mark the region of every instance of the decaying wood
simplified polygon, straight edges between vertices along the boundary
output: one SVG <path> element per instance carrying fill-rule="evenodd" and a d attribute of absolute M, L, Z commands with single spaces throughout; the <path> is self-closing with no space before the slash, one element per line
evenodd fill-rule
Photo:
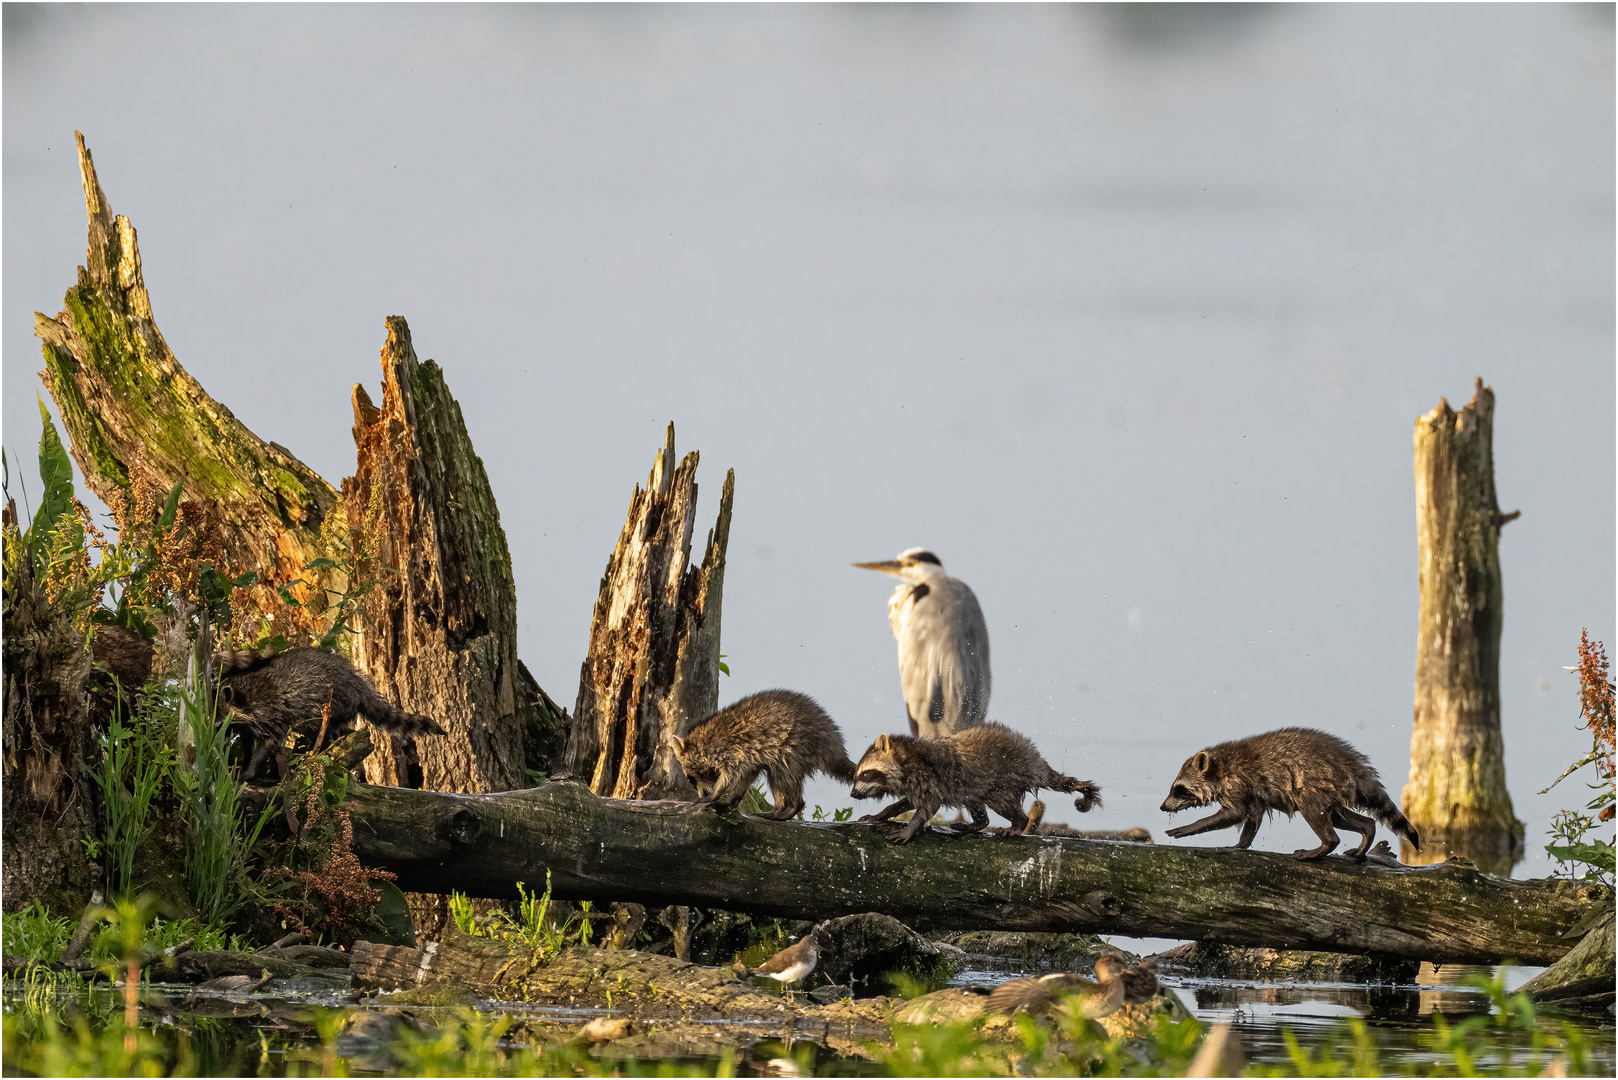
<path fill-rule="evenodd" d="M 0 731 L 3 765 L 0 769 L 0 817 L 4 820 L 5 842 L 0 847 L 0 892 L 5 912 L 19 911 L 37 900 L 55 911 L 71 911 L 83 904 L 99 871 L 89 859 L 82 838 L 91 834 L 95 820 L 94 782 L 88 770 L 98 755 L 87 717 L 86 681 L 91 669 L 83 638 L 63 611 L 52 608 L 33 574 L 31 557 L 18 558 L 6 582 L 3 611 L 3 727 Z"/>
<path fill-rule="evenodd" d="M 1566 955 L 1519 988 L 1541 1003 L 1553 1003 L 1563 1010 L 1611 1014 L 1614 1006 L 1615 954 L 1615 913 L 1609 909 L 1602 914 Z"/>
<path fill-rule="evenodd" d="M 1460 862 L 1421 868 L 1390 867 L 1334 856 L 1317 863 L 1302 863 L 1286 854 L 1036 837 L 949 836 L 927 828 L 909 846 L 891 846 L 879 825 L 772 822 L 671 801 L 643 803 L 598 798 L 578 782 L 556 782 L 540 788 L 490 795 L 455 795 L 356 785 L 350 790 L 355 852 L 366 865 L 396 871 L 400 888 L 515 899 L 517 882 L 550 883 L 558 899 L 618 900 L 660 907 L 679 904 L 814 920 L 878 910 L 921 930 L 993 929 L 1084 932 L 1220 941 L 1228 944 L 1407 956 L 1439 962 L 1553 962 L 1570 948 L 1560 936 L 1594 904 L 1612 904 L 1612 890 L 1582 882 L 1501 880 Z"/>
<path fill-rule="evenodd" d="M 361 524 L 352 534 L 350 556 L 357 575 L 376 579 L 352 645 L 356 664 L 400 708 L 435 718 L 449 735 L 412 738 L 376 730 L 377 751 L 365 762 L 366 777 L 376 782 L 452 791 L 501 791 L 525 786 L 525 737 L 559 743 L 568 722 L 518 661 L 515 589 L 508 546 L 483 463 L 475 453 L 459 406 L 435 361 L 418 362 L 406 320 L 395 315 L 386 320 L 388 336 L 380 357 L 384 376 L 381 406 L 374 405 L 362 384 L 353 389 L 357 470 L 342 486 L 349 519 Z M 439 898 L 411 897 L 411 908 L 422 930 L 432 935 L 444 925 L 448 913 Z"/>
<path fill-rule="evenodd" d="M 388 336 L 380 358 L 384 375 L 382 403 L 376 407 L 361 384 L 353 388 L 357 474 L 342 484 L 349 519 L 364 524 L 353 535 L 351 554 L 357 572 L 376 577 L 352 650 L 356 663 L 400 708 L 434 717 L 452 736 L 417 738 L 407 754 L 404 738 L 377 732 L 378 751 L 366 762 L 367 778 L 380 783 L 412 783 L 410 759 L 419 760 L 419 784 L 435 791 L 504 791 L 524 784 L 524 733 L 534 723 L 564 724 L 565 716 L 530 717 L 547 702 L 517 660 L 516 604 L 509 549 L 483 463 L 475 453 L 459 407 L 435 361 L 418 362 L 405 319 L 394 315 L 386 320 Z"/>
<path fill-rule="evenodd" d="M 1499 667 L 1503 594 L 1498 548 L 1501 525 L 1518 515 L 1501 513 L 1496 496 L 1492 455 L 1493 391 L 1477 379 L 1473 399 L 1457 413 L 1445 401 L 1415 422 L 1414 447 L 1420 604 L 1410 776 L 1402 795 L 1403 811 L 1423 837 L 1423 851 L 1419 855 L 1404 841 L 1405 861 L 1434 863 L 1456 853 L 1498 873 L 1507 873 L 1523 847 L 1524 825 L 1516 819 L 1507 787 L 1500 719 Z"/>
<path fill-rule="evenodd" d="M 676 467 L 674 426 L 671 422 L 644 489 L 636 485 L 621 535 L 601 581 L 566 760 L 569 773 L 587 781 L 592 791 L 620 798 L 653 798 L 690 792 L 674 756 L 672 740 L 717 708 L 722 585 L 734 489 L 734 470 L 727 473 L 716 523 L 709 535 L 701 566 L 689 568 L 695 517 L 698 453 L 690 452 Z"/>
<path fill-rule="evenodd" d="M 342 508 L 335 489 L 283 447 L 255 436 L 181 367 L 157 327 L 143 279 L 135 229 L 126 216 L 113 214 L 82 136 L 76 134 L 88 219 L 87 258 L 56 319 L 36 312 L 35 332 L 42 342 L 46 370 L 41 373 L 70 437 L 70 451 L 91 490 L 110 504 L 134 484 L 146 483 L 167 491 L 184 477 L 183 498 L 211 503 L 219 515 L 225 558 L 231 571 L 254 569 L 262 575 L 254 597 L 266 612 L 282 607 L 274 588 L 314 577 L 303 568 L 322 553 L 322 529 L 343 537 Z M 300 601 L 312 599 L 308 583 L 291 586 Z"/>

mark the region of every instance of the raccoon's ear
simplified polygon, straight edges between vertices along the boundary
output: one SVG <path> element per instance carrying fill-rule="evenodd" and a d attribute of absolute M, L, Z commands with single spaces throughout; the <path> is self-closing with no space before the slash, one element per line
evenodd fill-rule
<path fill-rule="evenodd" d="M 1213 763 L 1209 754 L 1205 751 L 1200 751 L 1194 756 L 1193 763 L 1196 769 L 1205 776 L 1210 774 L 1212 769 Z"/>
<path fill-rule="evenodd" d="M 873 745 L 873 749 L 883 752 L 889 752 L 891 748 L 891 744 L 889 736 L 885 733 L 878 735 Z"/>
<path fill-rule="evenodd" d="M 683 754 L 685 746 L 685 738 L 678 736 L 672 736 L 672 743 L 674 750 L 677 755 Z"/>

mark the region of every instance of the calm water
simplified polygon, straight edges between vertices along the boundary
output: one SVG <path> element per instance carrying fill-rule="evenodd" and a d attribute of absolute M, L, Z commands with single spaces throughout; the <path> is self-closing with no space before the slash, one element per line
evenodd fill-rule
<path fill-rule="evenodd" d="M 1450 1022 L 1491 1012 L 1487 999 L 1471 988 L 1422 984 L 1269 983 L 1170 976 L 1164 978 L 1194 1015 L 1208 1023 L 1229 1022 L 1240 1037 L 1250 1063 L 1283 1064 L 1290 1060 L 1280 1032 L 1288 1028 L 1304 1048 L 1315 1052 L 1347 1017 L 1365 1018 L 1386 1061 L 1404 1067 L 1444 1059 L 1429 1048 L 1433 1014 L 1440 1013 Z M 315 1008 L 350 1008 L 357 1003 L 354 995 L 312 994 L 246 999 L 174 986 L 147 993 L 143 1022 L 175 1035 L 183 1029 L 194 1053 L 216 1075 L 283 1075 L 290 1057 L 304 1061 L 319 1045 L 312 1026 Z M 1591 1075 L 1610 1076 L 1618 1066 L 1612 1023 L 1577 1022 L 1590 1044 Z M 477 1006 L 484 1011 L 504 1011 L 541 1020 L 585 1023 L 601 1011 L 485 1002 Z M 1019 965 L 979 959 L 978 965 L 960 973 L 953 983 L 997 983 L 1023 971 Z M 96 991 L 87 1009 L 91 1016 L 115 1022 L 122 1009 L 121 992 Z M 386 1061 L 370 1050 L 354 1051 L 351 1068 L 392 1073 Z M 24 994 L 9 982 L 2 996 L 7 1012 L 15 1015 Z M 823 1051 L 822 1067 L 841 1075 L 860 1070 L 857 1062 L 836 1063 Z M 1559 1020 L 1542 1014 L 1538 1025 L 1547 1035 L 1562 1035 Z M 1513 1054 L 1526 1055 L 1530 1048 L 1526 1034 L 1517 1034 L 1510 1042 Z M 1518 985 L 1538 969 L 1508 971 L 1507 987 Z M 1497 1050 L 1476 1060 L 1485 1072 L 1500 1064 Z M 779 1055 L 781 1047 L 765 1044 L 754 1049 L 755 1059 Z M 428 1019 L 445 1010 L 414 1008 L 410 1011 Z M 1446 977 L 1459 978 L 1463 969 L 1450 970 Z"/>

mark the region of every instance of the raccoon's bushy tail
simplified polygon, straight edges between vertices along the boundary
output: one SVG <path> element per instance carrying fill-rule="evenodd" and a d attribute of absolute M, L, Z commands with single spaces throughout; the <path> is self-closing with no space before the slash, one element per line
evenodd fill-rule
<path fill-rule="evenodd" d="M 378 697 L 377 701 L 369 704 L 363 711 L 364 719 L 373 725 L 391 732 L 407 736 L 430 735 L 443 735 L 447 733 L 436 721 L 425 715 L 408 712 L 398 708 Z"/>
<path fill-rule="evenodd" d="M 838 759 L 829 764 L 824 770 L 826 774 L 842 782 L 852 784 L 856 778 L 857 765 L 844 754 L 840 754 Z"/>
<path fill-rule="evenodd" d="M 1372 792 L 1366 793 L 1363 807 L 1371 812 L 1383 825 L 1401 835 L 1410 842 L 1413 848 L 1419 852 L 1421 845 L 1418 832 L 1392 801 L 1383 788 L 1378 785 Z"/>
<path fill-rule="evenodd" d="M 279 653 L 273 649 L 267 648 L 216 652 L 211 656 L 212 677 L 215 679 L 252 670 L 275 658 Z"/>
<path fill-rule="evenodd" d="M 1080 812 L 1087 812 L 1091 809 L 1103 805 L 1099 786 L 1089 781 L 1082 781 L 1056 773 L 1052 769 L 1051 778 L 1045 786 L 1066 793 L 1077 793 L 1079 797 L 1075 801 L 1075 808 Z"/>

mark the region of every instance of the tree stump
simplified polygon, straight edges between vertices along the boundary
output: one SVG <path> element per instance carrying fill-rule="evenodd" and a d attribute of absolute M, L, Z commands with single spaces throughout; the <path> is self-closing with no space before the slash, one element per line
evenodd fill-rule
<path fill-rule="evenodd" d="M 672 739 L 717 709 L 722 585 L 734 490 L 734 470 L 727 473 L 716 524 L 709 534 L 701 566 L 688 569 L 695 521 L 697 452 L 689 453 L 675 468 L 675 426 L 670 423 L 644 489 L 636 485 L 624 527 L 601 581 L 568 749 L 567 768 L 597 793 L 616 798 L 660 798 L 693 793 L 674 756 Z"/>
<path fill-rule="evenodd" d="M 51 608 L 33 575 L 31 558 L 25 552 L 5 580 L 3 616 L 3 729 L 0 733 L 4 774 L 0 784 L 0 810 L 5 826 L 4 844 L 0 846 L 0 893 L 6 913 L 18 911 L 38 900 L 57 913 L 82 908 L 97 873 L 81 840 L 92 833 L 96 814 L 95 784 L 86 767 L 99 756 L 87 717 L 86 683 L 91 664 L 82 633 L 76 631 L 67 615 Z M 7 524 L 11 524 L 12 508 L 7 506 Z"/>
<path fill-rule="evenodd" d="M 323 554 L 322 530 L 342 536 L 345 525 L 337 491 L 283 447 L 255 436 L 180 366 L 156 326 L 143 278 L 135 229 L 126 216 L 112 214 L 82 135 L 76 134 L 88 219 L 87 259 L 55 320 L 36 312 L 35 334 L 41 339 L 46 370 L 41 373 L 70 437 L 70 451 L 92 492 L 110 504 L 133 484 L 148 483 L 166 491 L 184 479 L 182 499 L 209 502 L 219 513 L 225 557 L 233 574 L 250 568 L 261 575 L 252 593 L 260 609 L 270 613 L 284 607 L 275 589 L 305 578 L 291 590 L 300 601 L 323 607 L 324 594 L 310 587 L 305 565 Z"/>
<path fill-rule="evenodd" d="M 1522 852 L 1524 827 L 1515 817 L 1506 782 L 1500 719 L 1499 658 L 1504 597 L 1498 552 L 1500 527 L 1519 514 L 1502 515 L 1497 501 L 1492 462 L 1493 391 L 1477 379 L 1473 399 L 1457 413 L 1445 400 L 1415 423 L 1414 446 L 1420 605 L 1410 779 L 1403 789 L 1402 809 L 1421 834 L 1424 851 L 1417 853 L 1404 841 L 1403 860 L 1429 864 L 1458 854 L 1495 873 L 1507 874 Z"/>
<path fill-rule="evenodd" d="M 353 535 L 351 558 L 357 572 L 379 575 L 354 638 L 354 659 L 384 695 L 404 709 L 434 717 L 451 736 L 409 739 L 376 730 L 378 749 L 364 764 L 370 782 L 456 792 L 507 791 L 525 786 L 524 732 L 553 732 L 558 743 L 567 721 L 517 659 L 516 601 L 508 547 L 483 464 L 475 454 L 459 407 L 435 362 L 418 363 L 405 319 L 392 315 L 381 359 L 385 384 L 380 408 L 357 383 L 353 392 L 358 471 L 342 485 L 349 519 L 362 525 Z M 412 897 L 412 908 L 427 934 L 441 925 L 446 912 L 441 898 Z M 377 565 L 361 572 L 368 555 Z"/>

